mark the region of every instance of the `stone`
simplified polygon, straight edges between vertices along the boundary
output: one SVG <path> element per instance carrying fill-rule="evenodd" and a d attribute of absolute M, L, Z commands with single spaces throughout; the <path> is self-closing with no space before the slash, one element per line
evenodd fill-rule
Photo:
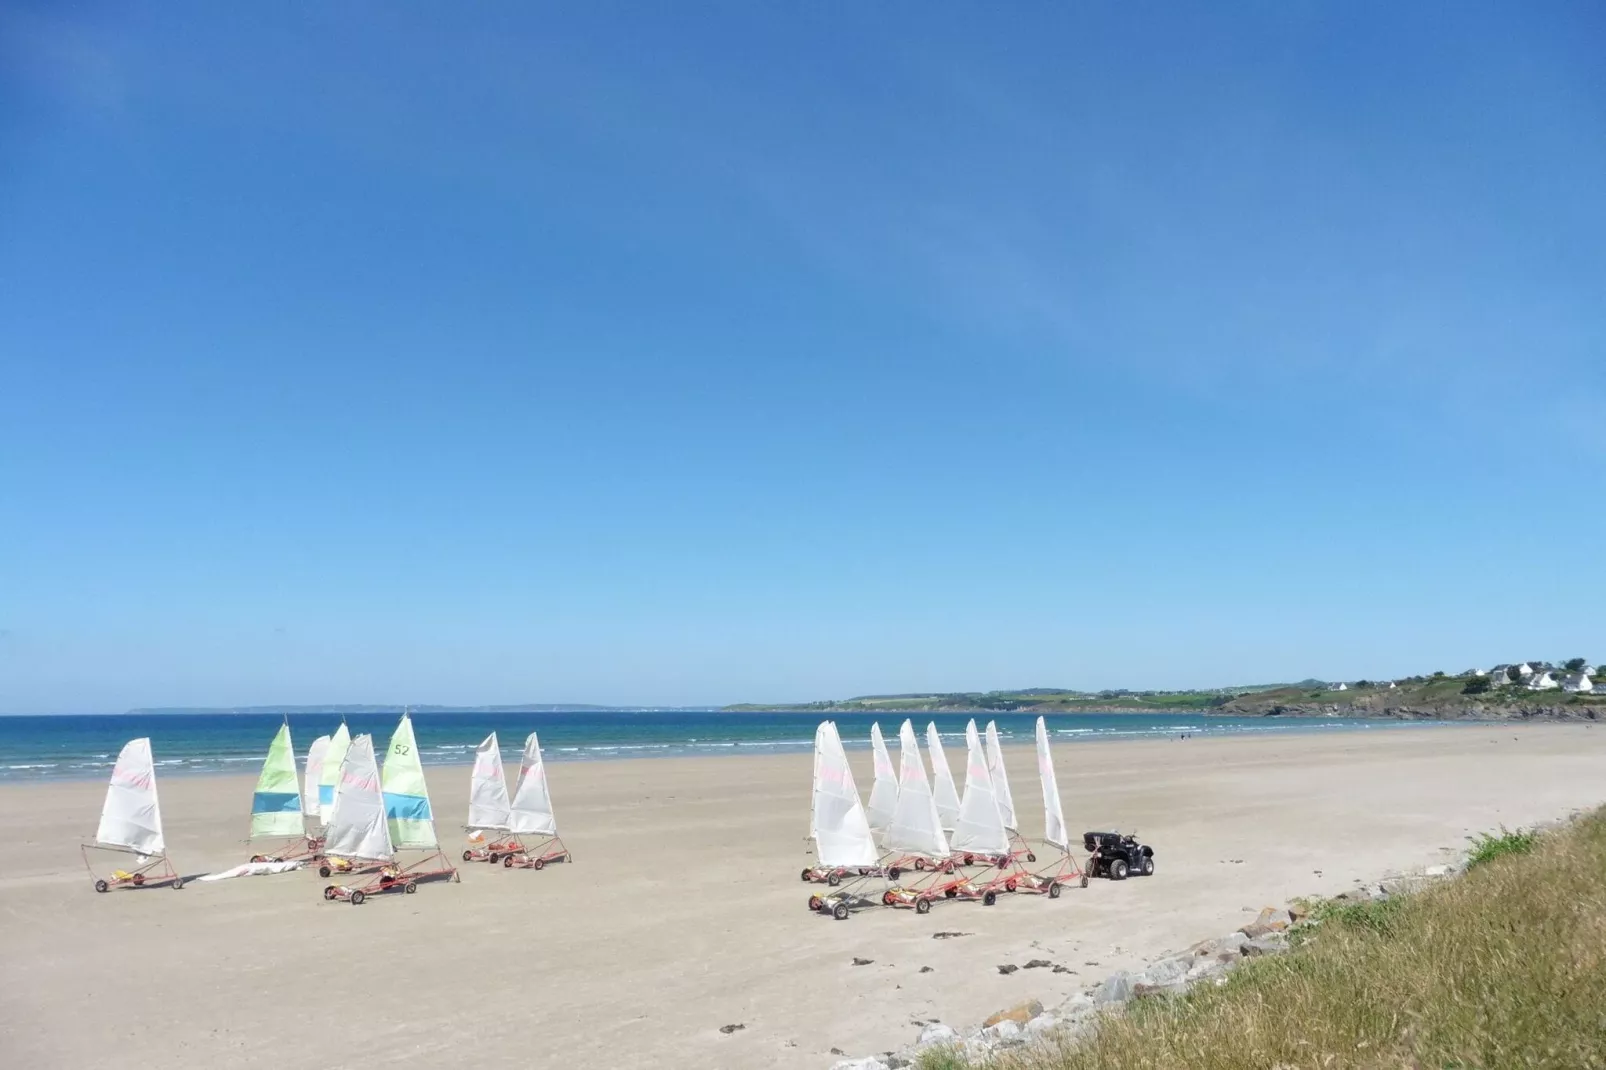
<path fill-rule="evenodd" d="M 1135 983 L 1162 987 L 1178 983 L 1185 977 L 1190 964 L 1182 959 L 1172 958 L 1158 961 L 1149 965 L 1135 978 Z"/>
<path fill-rule="evenodd" d="M 1254 921 L 1242 927 L 1241 931 L 1251 939 L 1262 937 L 1269 933 L 1286 930 L 1290 924 L 1290 916 L 1288 911 L 1267 907 L 1262 910 Z"/>
<path fill-rule="evenodd" d="M 1095 1000 L 1090 996 L 1084 993 L 1078 993 L 1065 1001 L 1059 1009 L 1064 1017 L 1073 1017 L 1089 1013 L 1095 1009 L 1096 1005 Z"/>
<path fill-rule="evenodd" d="M 867 958 L 855 957 L 852 960 L 852 966 L 864 966 L 872 964 L 873 960 Z"/>
<path fill-rule="evenodd" d="M 983 1034 L 996 1041 L 1009 1041 L 1019 1038 L 1022 1032 L 1021 1024 L 1013 1020 L 1005 1019 L 983 1028 Z"/>
<path fill-rule="evenodd" d="M 913 1059 L 908 1056 L 898 1052 L 894 1052 L 887 1055 L 884 1061 L 890 1070 L 902 1070 L 916 1065 Z"/>
<path fill-rule="evenodd" d="M 1286 950 L 1286 942 L 1280 938 L 1271 936 L 1253 939 L 1244 945 L 1243 951 L 1244 957 L 1257 957 L 1265 955 L 1276 954 Z"/>
<path fill-rule="evenodd" d="M 1024 969 L 1048 968 L 1054 965 L 1051 961 L 1043 959 L 1032 959 L 1025 964 Z"/>
<path fill-rule="evenodd" d="M 1059 1024 L 1059 1020 L 1052 1014 L 1042 1014 L 1027 1022 L 1024 1030 L 1027 1034 L 1035 1036 L 1041 1035 L 1052 1030 Z"/>
<path fill-rule="evenodd" d="M 959 1039 L 957 1032 L 949 1026 L 940 1022 L 936 1022 L 927 1025 L 922 1029 L 916 1042 L 916 1047 L 924 1047 L 937 1044 L 953 1043 Z"/>
<path fill-rule="evenodd" d="M 933 939 L 946 939 L 962 937 L 972 935 L 971 933 L 955 931 L 938 931 L 931 934 Z"/>
<path fill-rule="evenodd" d="M 1187 972 L 1184 979 L 1190 983 L 1215 976 L 1226 971 L 1230 964 L 1215 958 L 1201 960 L 1194 964 Z"/>
<path fill-rule="evenodd" d="M 927 966 L 922 966 L 918 972 L 921 973 L 926 973 L 933 972 L 934 968 Z"/>
<path fill-rule="evenodd" d="M 1428 867 L 1424 872 L 1425 876 L 1432 878 L 1436 878 L 1448 876 L 1451 872 L 1451 866 L 1441 864 Z"/>
<path fill-rule="evenodd" d="M 1018 971 L 1019 966 L 1012 964 L 997 965 L 998 972 L 1003 975 L 1008 975 Z"/>
<path fill-rule="evenodd" d="M 857 1059 L 842 1059 L 832 1065 L 831 1070 L 891 1070 L 886 1063 L 876 1057 L 870 1056 Z"/>
<path fill-rule="evenodd" d="M 1120 1003 L 1130 999 L 1133 993 L 1132 977 L 1126 971 L 1120 971 L 1111 975 L 1099 986 L 1094 995 L 1095 1001 L 1100 1004 Z"/>
<path fill-rule="evenodd" d="M 1038 1000 L 1032 999 L 995 1013 L 983 1021 L 983 1028 L 989 1027 L 1006 1020 L 1022 1025 L 1034 1017 L 1043 1013 L 1044 1009 L 1042 1004 Z"/>
<path fill-rule="evenodd" d="M 1071 974 L 1077 971 L 1062 965 L 1055 965 L 1052 969 L 1052 973 L 1057 974 Z"/>
<path fill-rule="evenodd" d="M 745 1029 L 745 1024 L 740 1023 L 728 1024 L 720 1027 L 719 1032 L 723 1034 L 731 1034 L 737 1031 Z"/>

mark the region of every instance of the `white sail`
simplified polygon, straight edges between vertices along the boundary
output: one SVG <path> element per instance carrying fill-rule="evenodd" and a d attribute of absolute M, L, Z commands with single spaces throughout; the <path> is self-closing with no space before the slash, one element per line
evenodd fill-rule
<path fill-rule="evenodd" d="M 341 858 L 388 861 L 394 857 L 378 769 L 371 735 L 363 734 L 350 740 L 336 780 L 334 798 L 325 832 L 325 853 Z"/>
<path fill-rule="evenodd" d="M 496 830 L 507 830 L 509 826 L 510 804 L 501 754 L 496 733 L 492 732 L 477 748 L 471 781 L 467 827 L 471 829 Z"/>
<path fill-rule="evenodd" d="M 818 785 L 822 749 L 827 724 L 831 722 L 821 722 L 816 731 L 813 756 L 813 785 Z M 811 801 L 810 815 L 809 838 L 818 840 L 818 829 L 816 809 Z"/>
<path fill-rule="evenodd" d="M 878 724 L 872 723 L 871 730 L 874 776 L 867 812 L 870 827 L 875 830 L 884 830 L 891 821 L 896 804 L 898 789 L 897 775 Z"/>
<path fill-rule="evenodd" d="M 825 721 L 817 734 L 818 752 L 812 803 L 813 824 L 817 858 L 823 867 L 860 867 L 876 865 L 878 858 L 867 816 L 863 806 L 835 724 Z"/>
<path fill-rule="evenodd" d="M 557 828 L 537 735 L 533 731 L 527 738 L 522 758 L 521 771 L 511 806 L 508 827 L 512 833 L 557 836 Z"/>
<path fill-rule="evenodd" d="M 967 725 L 966 733 L 967 751 L 967 776 L 957 825 L 952 841 L 953 850 L 988 855 L 1004 855 L 1009 853 L 1008 834 L 999 809 L 987 760 L 973 719 Z"/>
<path fill-rule="evenodd" d="M 900 728 L 900 769 L 899 792 L 893 818 L 883 836 L 883 844 L 887 850 L 917 854 L 936 859 L 946 858 L 951 851 L 944 833 L 911 723 L 907 719 Z"/>
<path fill-rule="evenodd" d="M 124 745 L 114 766 L 96 834 L 97 843 L 107 846 L 125 848 L 146 856 L 160 855 L 166 852 L 154 772 L 154 765 L 149 738 L 139 738 Z"/>
<path fill-rule="evenodd" d="M 347 725 L 343 721 L 333 735 L 324 757 L 324 763 L 320 785 L 320 815 L 325 824 L 329 822 L 332 814 L 335 789 L 339 781 L 344 758 L 351 739 Z"/>
<path fill-rule="evenodd" d="M 1068 832 L 1066 827 L 1044 719 L 1041 715 L 1036 721 L 1036 737 L 1037 759 L 1044 801 L 1045 823 L 1044 841 L 1069 852 Z"/>
<path fill-rule="evenodd" d="M 998 808 L 1006 828 L 1011 830 L 1018 829 L 1017 819 L 998 735 L 994 721 L 989 721 L 986 728 L 986 761 Z"/>
<path fill-rule="evenodd" d="M 950 833 L 956 828 L 960 807 L 959 797 L 935 723 L 927 723 L 927 744 L 933 771 L 933 781 L 934 797 L 942 827 Z"/>
<path fill-rule="evenodd" d="M 303 781 L 303 814 L 308 817 L 317 818 L 321 813 L 319 795 L 325 758 L 331 743 L 331 736 L 325 735 L 314 740 L 309 749 Z"/>

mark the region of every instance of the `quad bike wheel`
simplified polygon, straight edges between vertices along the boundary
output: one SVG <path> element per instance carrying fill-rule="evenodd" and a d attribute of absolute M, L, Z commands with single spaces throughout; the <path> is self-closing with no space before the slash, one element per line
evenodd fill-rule
<path fill-rule="evenodd" d="M 984 906 L 990 907 L 996 904 L 997 898 L 997 892 L 990 890 L 983 895 L 982 901 Z"/>
<path fill-rule="evenodd" d="M 1141 868 L 1141 874 L 1146 877 L 1154 874 L 1154 864 L 1152 856 L 1145 856 Z"/>
<path fill-rule="evenodd" d="M 849 915 L 848 907 L 843 903 L 837 903 L 832 910 L 832 915 L 834 919 L 840 921 L 848 919 Z"/>
<path fill-rule="evenodd" d="M 1108 871 L 1111 880 L 1118 881 L 1126 879 L 1129 871 L 1127 862 L 1122 859 L 1115 859 L 1110 862 Z"/>
<path fill-rule="evenodd" d="M 417 882 L 410 880 L 404 884 L 403 888 L 404 894 L 411 894 L 416 893 L 417 887 Z"/>
<path fill-rule="evenodd" d="M 323 898 L 327 901 L 333 901 L 336 897 L 336 888 L 332 884 L 323 888 Z"/>
<path fill-rule="evenodd" d="M 1047 892 L 1048 897 L 1052 899 L 1056 899 L 1060 897 L 1062 893 L 1062 886 L 1057 880 L 1049 885 Z"/>
<path fill-rule="evenodd" d="M 841 874 L 834 870 L 827 875 L 827 885 L 834 887 L 839 886 L 841 882 Z"/>
<path fill-rule="evenodd" d="M 109 884 L 104 879 L 96 879 L 94 882 L 94 888 L 97 893 L 105 893 L 109 891 Z"/>
<path fill-rule="evenodd" d="M 355 890 L 350 893 L 349 900 L 352 905 L 360 905 L 364 902 L 366 895 L 362 890 Z"/>
<path fill-rule="evenodd" d="M 931 908 L 931 901 L 926 898 L 921 898 L 916 901 L 915 907 L 916 913 L 921 915 L 928 914 Z"/>

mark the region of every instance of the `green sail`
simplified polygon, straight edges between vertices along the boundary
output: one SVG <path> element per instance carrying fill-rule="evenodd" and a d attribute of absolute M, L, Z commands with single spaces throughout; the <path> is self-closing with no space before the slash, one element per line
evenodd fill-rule
<path fill-rule="evenodd" d="M 381 783 L 391 839 L 395 849 L 415 848 L 436 849 L 438 845 L 429 798 L 410 716 L 404 713 L 387 749 L 381 776 Z"/>
<path fill-rule="evenodd" d="M 284 723 L 274 737 L 260 775 L 253 798 L 250 838 L 297 837 L 304 834 L 299 785 L 289 726 Z"/>

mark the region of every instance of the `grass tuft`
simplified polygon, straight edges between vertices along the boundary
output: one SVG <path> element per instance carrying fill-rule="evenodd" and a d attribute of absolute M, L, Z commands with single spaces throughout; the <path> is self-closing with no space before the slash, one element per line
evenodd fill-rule
<path fill-rule="evenodd" d="M 1533 831 L 1509 831 L 1502 826 L 1501 835 L 1482 834 L 1472 839 L 1473 846 L 1467 858 L 1467 869 L 1487 863 L 1497 858 L 1510 855 L 1522 855 L 1530 853 L 1538 841 L 1538 833 Z"/>
<path fill-rule="evenodd" d="M 915 1070 L 971 1070 L 973 1065 L 960 1047 L 956 1045 L 944 1044 L 922 1049 L 914 1062 Z"/>
<path fill-rule="evenodd" d="M 1324 905 L 1298 947 L 1288 954 L 1244 961 L 1221 986 L 1204 985 L 1172 1000 L 1135 1000 L 1125 1013 L 1103 1019 L 1093 1040 L 1011 1055 L 997 1064 L 1012 1070 L 1272 1070 L 1448 1070 L 1606 1070 L 1606 816 L 1603 809 L 1553 833 L 1505 833 L 1478 841 L 1483 857 L 1461 878 L 1375 903 Z"/>

